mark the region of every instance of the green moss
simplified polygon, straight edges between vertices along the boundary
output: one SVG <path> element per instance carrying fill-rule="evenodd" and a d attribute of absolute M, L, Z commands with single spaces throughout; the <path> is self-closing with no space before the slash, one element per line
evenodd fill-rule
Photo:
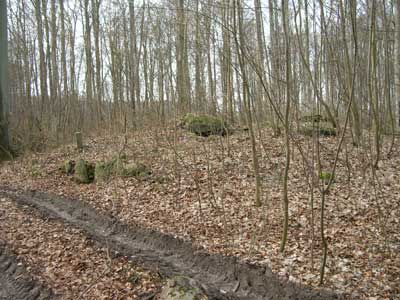
<path fill-rule="evenodd" d="M 69 175 L 73 174 L 75 165 L 75 162 L 72 160 L 66 160 L 63 164 L 62 168 L 61 169 L 63 172 Z"/>
<path fill-rule="evenodd" d="M 41 176 L 42 174 L 40 166 L 36 164 L 32 165 L 30 169 L 30 173 L 31 177 L 36 178 Z"/>
<path fill-rule="evenodd" d="M 168 279 L 166 284 L 162 290 L 159 298 L 165 300 L 205 300 L 209 299 L 198 287 L 194 286 L 190 279 L 186 277 L 180 276 L 175 276 L 175 277 Z"/>
<path fill-rule="evenodd" d="M 146 165 L 139 163 L 129 164 L 125 169 L 124 167 L 123 176 L 126 177 L 145 177 L 151 175 L 151 171 Z"/>
<path fill-rule="evenodd" d="M 95 173 L 94 175 L 97 182 L 105 181 L 109 180 L 110 177 L 114 175 L 119 176 L 124 176 L 125 172 L 124 165 L 124 163 L 122 159 L 117 157 L 118 158 L 113 158 L 112 160 L 108 161 L 97 162 L 95 168 Z"/>
<path fill-rule="evenodd" d="M 320 131 L 320 135 L 325 136 L 336 136 L 336 129 L 334 128 L 329 128 L 325 127 L 327 128 L 320 128 L 319 133 Z"/>
<path fill-rule="evenodd" d="M 187 114 L 182 121 L 184 128 L 200 136 L 206 137 L 212 135 L 225 135 L 231 132 L 228 124 L 221 118 L 208 115 L 201 115 Z"/>
<path fill-rule="evenodd" d="M 109 168 L 107 163 L 103 162 L 97 162 L 95 166 L 95 178 L 96 182 L 103 182 L 109 180 L 110 176 L 111 176 L 111 172 Z"/>
<path fill-rule="evenodd" d="M 136 284 L 140 282 L 141 278 L 140 274 L 136 273 L 133 273 L 128 276 L 128 281 L 132 283 L 132 284 Z"/>
<path fill-rule="evenodd" d="M 87 162 L 82 159 L 80 159 L 76 162 L 75 166 L 74 175 L 75 182 L 87 184 L 93 182 L 95 174 L 95 165 L 92 163 Z"/>
<path fill-rule="evenodd" d="M 118 176 L 124 176 L 125 169 L 124 166 L 125 164 L 122 158 L 119 157 L 114 159 L 113 168 L 113 173 Z"/>
<path fill-rule="evenodd" d="M 74 179 L 79 183 L 90 183 L 88 173 L 87 167 L 85 162 L 83 159 L 79 159 L 76 164 L 75 166 Z"/>
<path fill-rule="evenodd" d="M 321 171 L 320 175 L 319 173 L 319 178 L 324 181 L 327 182 L 329 182 L 330 181 L 332 177 L 332 173 L 328 172 Z"/>
<path fill-rule="evenodd" d="M 190 123 L 194 121 L 197 117 L 196 115 L 191 113 L 187 113 L 183 118 L 182 121 L 184 125 L 190 124 Z"/>

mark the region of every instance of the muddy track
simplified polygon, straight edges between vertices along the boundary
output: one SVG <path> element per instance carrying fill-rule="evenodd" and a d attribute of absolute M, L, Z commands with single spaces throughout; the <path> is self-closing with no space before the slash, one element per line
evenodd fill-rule
<path fill-rule="evenodd" d="M 128 256 L 145 267 L 159 272 L 165 276 L 184 275 L 193 279 L 206 291 L 210 299 L 221 300 L 229 299 L 246 300 L 264 299 L 307 300 L 322 300 L 339 299 L 339 296 L 327 291 L 316 291 L 304 286 L 279 280 L 277 276 L 273 274 L 269 268 L 255 266 L 239 262 L 234 258 L 207 254 L 203 250 L 195 248 L 189 243 L 165 234 L 137 226 L 125 225 L 111 217 L 102 214 L 81 201 L 74 199 L 68 199 L 35 191 L 27 192 L 19 191 L 6 187 L 0 187 L 0 197 L 8 197 L 17 203 L 30 206 L 41 212 L 44 216 L 63 220 L 66 223 L 82 229 L 95 240 L 117 252 Z"/>
<path fill-rule="evenodd" d="M 0 300 L 46 300 L 55 299 L 53 293 L 48 289 L 44 287 L 27 276 L 25 268 L 18 262 L 16 257 L 8 250 L 5 245 L 0 242 Z"/>

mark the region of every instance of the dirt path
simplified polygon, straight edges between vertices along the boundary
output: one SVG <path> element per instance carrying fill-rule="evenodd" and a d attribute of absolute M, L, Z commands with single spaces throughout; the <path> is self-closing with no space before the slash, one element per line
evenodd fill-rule
<path fill-rule="evenodd" d="M 0 300 L 47 300 L 54 299 L 53 294 L 51 291 L 32 279 L 28 276 L 26 270 L 12 253 L 8 250 L 4 244 L 0 243 Z"/>
<path fill-rule="evenodd" d="M 142 300 L 146 297 L 157 294 L 162 283 L 160 276 L 141 268 L 122 255 L 115 256 L 107 248 L 96 243 L 81 230 L 72 226 L 68 226 L 60 220 L 53 218 L 43 218 L 43 214 L 27 206 L 18 204 L 8 198 L 0 198 L 0 243 L 4 243 L 7 249 L 7 253 L 2 261 L 3 272 L 0 272 L 1 282 L 0 294 L 7 300 L 20 299 L 35 299 L 35 297 L 43 296 L 42 289 L 38 291 L 31 290 L 41 284 L 52 290 L 59 300 Z M 18 261 L 17 266 L 24 265 L 18 273 L 11 262 Z M 30 278 L 23 280 L 27 274 L 36 282 L 32 285 Z M 24 294 L 19 297 L 20 289 Z M 15 278 L 21 278 L 18 282 Z"/>
<path fill-rule="evenodd" d="M 73 199 L 67 199 L 33 191 L 29 192 L 17 191 L 7 187 L 0 187 L 0 196 L 9 198 L 17 203 L 27 205 L 41 212 L 44 216 L 59 219 L 68 224 L 83 230 L 101 244 L 106 244 L 115 251 L 130 256 L 134 261 L 139 262 L 145 267 L 153 270 L 157 270 L 165 276 L 186 275 L 197 281 L 207 292 L 211 299 L 300 299 L 304 300 L 311 299 L 338 299 L 337 295 L 323 291 L 316 291 L 309 288 L 288 282 L 282 282 L 267 268 L 238 263 L 235 259 L 205 253 L 200 249 L 195 249 L 188 243 L 167 235 L 135 226 L 127 226 L 108 216 L 101 214 L 80 201 Z"/>

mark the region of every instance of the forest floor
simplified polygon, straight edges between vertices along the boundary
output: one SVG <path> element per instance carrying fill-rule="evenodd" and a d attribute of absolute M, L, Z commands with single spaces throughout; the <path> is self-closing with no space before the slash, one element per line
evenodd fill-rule
<path fill-rule="evenodd" d="M 36 227 L 47 227 L 37 223 L 29 223 L 29 231 L 6 216 L 5 235 L 10 234 L 14 236 L 17 231 L 20 243 L 18 249 L 25 248 L 25 255 L 31 249 L 38 251 L 35 247 L 39 243 L 43 249 L 50 249 L 47 256 L 52 265 L 57 268 L 46 269 L 47 278 L 58 277 L 51 274 L 60 275 L 68 269 L 71 263 L 79 267 L 68 274 L 90 271 L 85 278 L 90 279 L 93 283 L 87 287 L 81 285 L 75 286 L 76 281 L 73 277 L 63 281 L 65 287 L 72 285 L 69 289 L 61 290 L 56 294 L 62 299 L 71 299 L 77 297 L 85 299 L 144 299 L 152 299 L 157 296 L 158 291 L 144 296 L 136 295 L 139 288 L 144 288 L 136 284 L 141 279 L 130 265 L 137 264 L 159 275 L 163 278 L 188 278 L 189 290 L 197 289 L 202 294 L 192 299 L 229 300 L 277 299 L 296 300 L 333 300 L 342 299 L 338 294 L 321 289 L 315 289 L 291 282 L 282 280 L 268 268 L 239 262 L 235 259 L 220 255 L 207 253 L 200 248 L 194 246 L 190 243 L 162 233 L 135 225 L 131 226 L 120 222 L 109 215 L 99 212 L 83 202 L 76 199 L 61 197 L 35 191 L 25 192 L 4 187 L 0 187 L 0 196 L 4 198 L 4 202 L 12 202 L 22 206 L 26 211 L 33 210 L 40 213 L 42 219 L 56 219 L 61 222 L 61 227 L 81 229 L 88 238 L 87 240 L 97 245 L 103 245 L 110 260 L 109 271 L 118 273 L 118 269 L 112 269 L 111 257 L 124 255 L 128 256 L 129 262 L 127 267 L 131 274 L 130 278 L 117 277 L 106 286 L 111 290 L 115 284 L 117 292 L 121 286 L 125 288 L 126 295 L 113 293 L 103 294 L 108 290 L 100 285 L 100 294 L 97 288 L 110 274 L 91 277 L 92 271 L 89 266 L 102 259 L 93 255 L 88 259 L 81 255 L 79 250 L 73 253 L 69 253 L 67 260 L 58 259 L 70 251 L 62 250 L 53 255 L 54 247 L 48 247 L 54 243 L 48 239 L 43 239 L 44 235 L 41 231 L 39 239 L 35 239 Z M 21 232 L 31 231 L 30 235 L 36 242 L 26 241 L 26 237 L 21 237 Z M 11 215 L 10 206 L 5 205 L 5 216 Z M 96 290 L 97 296 L 86 293 L 92 288 Z M 68 291 L 75 289 L 78 295 L 69 295 Z M 182 297 L 166 298 L 159 298 L 165 300 L 182 299 Z M 135 282 L 135 288 L 129 285 L 129 281 Z M 61 233 L 62 238 L 69 235 Z M 58 286 L 52 289 L 57 290 Z"/>
<path fill-rule="evenodd" d="M 279 250 L 282 227 L 281 189 L 285 158 L 285 148 L 281 138 L 275 138 L 269 130 L 261 131 L 258 143 L 258 149 L 263 189 L 263 207 L 254 207 L 254 181 L 250 140 L 246 132 L 238 132 L 228 138 L 212 137 L 204 138 L 182 131 L 163 128 L 128 135 L 126 145 L 122 136 L 87 139 L 85 152 L 79 154 L 72 144 L 43 153 L 26 155 L 1 166 L 0 185 L 23 190 L 41 191 L 65 197 L 78 199 L 124 223 L 136 224 L 178 237 L 210 252 L 236 257 L 246 263 L 270 267 L 281 279 L 317 287 L 321 254 L 320 225 L 320 203 L 319 187 L 315 186 L 313 209 L 311 209 L 310 188 L 305 162 L 297 147 L 292 147 L 292 157 L 289 175 L 289 239 L 283 255 Z M 389 141 L 385 141 L 376 175 L 372 175 L 370 164 L 372 158 L 370 152 L 360 147 L 346 146 L 340 153 L 335 180 L 326 199 L 325 225 L 328 244 L 328 257 L 324 288 L 346 295 L 346 299 L 400 299 L 400 207 L 400 151 L 397 147 L 388 159 Z M 60 261 L 69 262 L 68 251 L 78 252 L 90 259 L 88 264 L 94 271 L 83 272 L 77 280 L 75 294 L 95 278 L 105 277 L 104 289 L 89 289 L 87 293 L 99 292 L 106 296 L 92 299 L 108 299 L 107 289 L 115 276 L 129 276 L 129 271 L 114 272 L 108 267 L 106 250 L 88 244 L 79 230 L 60 227 L 51 241 L 55 243 L 53 252 L 60 256 Z M 144 178 L 112 178 L 109 182 L 80 185 L 58 170 L 64 161 L 81 157 L 92 162 L 111 159 L 122 150 L 129 161 L 142 162 L 152 170 L 152 174 Z M 52 260 L 49 254 L 40 265 L 49 266 L 36 271 L 47 281 L 52 281 L 51 287 L 57 291 L 67 281 L 73 264 L 67 263 L 64 270 L 60 270 L 60 279 L 51 272 Z M 6 229 L 1 226 L 0 241 L 4 237 L 16 253 L 22 256 L 30 269 L 29 258 L 43 251 L 48 254 L 49 249 L 19 252 L 24 246 L 18 244 L 18 230 L 13 227 Z M 320 146 L 322 171 L 329 172 L 334 160 L 338 138 L 320 138 Z M 134 285 L 128 288 L 150 290 L 157 286 L 157 279 L 145 271 L 134 271 L 143 274 L 145 286 L 141 287 Z M 311 138 L 297 137 L 296 142 L 311 165 Z M 43 222 L 39 217 L 23 217 L 16 210 L 7 224 L 24 224 L 30 229 L 28 220 Z M 19 209 L 12 202 L 1 200 L 0 209 L 7 212 Z M 42 223 L 43 236 L 57 229 L 57 220 L 47 228 Z M 128 261 L 123 257 L 111 264 L 115 268 L 122 268 Z M 34 245 L 38 244 L 31 232 Z M 72 240 L 78 244 L 69 247 Z M 68 288 L 67 292 L 73 293 L 74 289 Z M 345 141 L 345 145 L 351 145 L 351 141 Z M 118 282 L 128 282 L 118 278 Z M 127 289 L 122 286 L 121 293 Z"/>

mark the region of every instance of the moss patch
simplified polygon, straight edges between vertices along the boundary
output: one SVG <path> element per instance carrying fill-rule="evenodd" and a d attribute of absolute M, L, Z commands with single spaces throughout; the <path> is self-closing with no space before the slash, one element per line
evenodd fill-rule
<path fill-rule="evenodd" d="M 95 178 L 96 182 L 101 182 L 108 181 L 111 175 L 111 171 L 109 167 L 109 164 L 105 162 L 97 162 L 95 166 Z"/>
<path fill-rule="evenodd" d="M 328 172 L 321 171 L 320 175 L 319 173 L 319 178 L 324 181 L 327 182 L 329 182 L 333 176 L 332 173 Z"/>
<path fill-rule="evenodd" d="M 114 158 L 113 169 L 113 173 L 118 176 L 123 176 L 125 171 L 125 164 L 123 158 L 119 157 L 115 159 Z"/>
<path fill-rule="evenodd" d="M 201 288 L 197 286 L 196 282 L 189 278 L 182 276 L 175 276 L 175 277 L 168 279 L 159 297 L 160 300 L 208 300 L 208 297 Z"/>
<path fill-rule="evenodd" d="M 74 173 L 75 165 L 75 161 L 71 160 L 66 160 L 63 164 L 61 168 L 61 170 L 65 173 L 69 175 L 72 175 Z"/>
<path fill-rule="evenodd" d="M 124 169 L 123 174 L 124 177 L 139 177 L 143 178 L 148 176 L 151 175 L 151 170 L 145 165 L 141 163 L 134 163 L 129 165 Z"/>
<path fill-rule="evenodd" d="M 183 127 L 197 135 L 205 137 L 212 135 L 221 135 L 223 136 L 231 132 L 229 125 L 221 118 L 208 115 L 201 115 L 187 114 L 182 120 Z"/>
<path fill-rule="evenodd" d="M 146 178 L 152 174 L 151 170 L 145 165 L 141 163 L 132 163 L 125 166 L 126 162 L 118 156 L 108 161 L 99 161 L 95 163 L 90 162 L 80 159 L 75 162 L 74 160 L 66 160 L 58 169 L 63 173 L 69 175 L 73 175 L 74 180 L 77 182 L 86 184 L 94 181 L 99 182 L 105 182 L 109 180 L 114 176 L 127 177 L 135 177 Z"/>
<path fill-rule="evenodd" d="M 105 161 L 97 162 L 95 168 L 95 172 L 94 176 L 96 181 L 98 182 L 107 181 L 113 176 L 124 176 L 125 169 L 124 167 L 124 163 L 122 159 L 117 157 L 109 161 Z"/>
<path fill-rule="evenodd" d="M 30 173 L 31 177 L 36 178 L 41 176 L 42 174 L 41 167 L 37 164 L 32 164 L 30 168 Z"/>
<path fill-rule="evenodd" d="M 93 182 L 95 173 L 95 168 L 94 164 L 83 160 L 84 159 L 79 159 L 76 163 L 74 170 L 74 180 L 79 183 L 87 184 Z"/>

